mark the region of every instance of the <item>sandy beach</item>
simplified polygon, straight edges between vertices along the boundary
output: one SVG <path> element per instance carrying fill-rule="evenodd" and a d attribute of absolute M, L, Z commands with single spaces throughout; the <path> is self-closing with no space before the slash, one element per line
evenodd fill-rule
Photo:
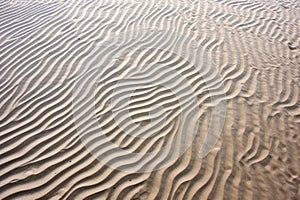
<path fill-rule="evenodd" d="M 248 199 L 297 200 L 300 196 L 300 0 L 172 0 L 118 0 L 0 0 L 0 199 L 45 200 L 67 199 L 152 200 Z"/>

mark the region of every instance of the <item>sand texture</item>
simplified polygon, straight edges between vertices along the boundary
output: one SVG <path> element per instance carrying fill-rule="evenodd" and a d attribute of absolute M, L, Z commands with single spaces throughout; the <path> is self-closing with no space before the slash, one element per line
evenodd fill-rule
<path fill-rule="evenodd" d="M 244 199 L 299 200 L 300 194 L 300 0 L 292 0 L 102 0 L 0 0 L 0 199 L 43 200 L 66 199 L 155 200 Z"/>

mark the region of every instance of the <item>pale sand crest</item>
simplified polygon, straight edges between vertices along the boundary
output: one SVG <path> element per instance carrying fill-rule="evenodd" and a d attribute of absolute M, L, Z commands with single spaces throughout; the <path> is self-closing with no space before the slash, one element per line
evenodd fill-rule
<path fill-rule="evenodd" d="M 0 8 L 0 199 L 184 199 L 300 199 L 300 100 L 299 96 L 300 80 L 300 1 L 274 0 L 244 0 L 156 1 L 122 0 L 118 1 L 42 0 L 23 1 L 11 0 L 1 0 Z M 162 105 L 168 112 L 163 129 L 153 138 L 133 138 L 123 133 L 112 120 L 116 113 L 111 113 L 109 100 L 114 90 L 127 91 L 130 87 L 124 83 L 117 84 L 133 66 L 144 70 L 149 63 L 157 63 L 170 68 L 160 68 L 159 73 L 150 67 L 148 72 L 154 83 L 173 79 L 174 73 L 169 73 L 168 69 L 180 70 L 195 92 L 200 114 L 195 116 L 199 122 L 199 129 L 192 145 L 177 159 L 164 168 L 143 173 L 136 173 L 142 166 L 134 165 L 130 169 L 138 170 L 131 173 L 114 169 L 93 157 L 79 136 L 77 124 L 74 119 L 73 94 L 78 78 L 85 77 L 86 88 L 79 88 L 85 92 L 95 94 L 96 109 L 103 132 L 112 142 L 135 152 L 145 152 L 162 149 L 165 144 L 174 140 L 175 136 L 169 133 L 177 129 L 182 120 L 178 119 L 180 102 L 178 98 L 186 96 L 179 89 L 178 96 L 160 86 L 147 85 L 145 76 L 134 82 L 142 85 L 133 96 L 130 113 L 139 125 L 148 123 L 148 112 L 156 105 Z M 162 42 L 172 40 L 171 35 L 165 35 L 165 40 L 158 37 L 146 37 L 139 45 L 146 44 L 154 49 L 146 50 L 124 45 L 128 50 L 126 55 L 115 60 L 111 59 L 117 53 L 110 47 L 113 35 L 122 35 L 116 43 L 125 44 L 137 34 L 148 28 L 166 31 L 170 30 L 194 41 L 178 41 L 177 55 L 157 48 Z M 213 107 L 226 101 L 226 111 L 224 128 L 214 147 L 205 158 L 198 155 L 208 131 Z M 202 77 L 193 71 L 186 57 L 202 58 L 203 54 L 194 54 L 200 45 L 208 55 L 212 64 L 206 66 L 202 59 L 200 66 Z M 121 166 L 126 165 L 119 154 L 111 151 L 104 143 L 101 150 L 109 156 L 109 164 L 119 162 Z M 106 67 L 97 87 L 88 84 L 97 75 L 93 69 L 101 64 Z M 89 127 L 85 119 L 91 114 L 92 105 L 79 114 L 84 127 Z M 148 164 L 157 168 L 165 157 L 151 160 Z M 153 115 L 159 117 L 164 115 L 158 109 L 153 111 Z M 153 133 L 161 125 L 149 127 Z M 187 86 L 178 80 L 177 88 Z M 103 63 L 107 59 L 114 64 Z M 224 85 L 225 96 L 221 90 Z M 108 55 L 105 59 L 99 55 Z M 183 144 L 176 144 L 179 149 Z"/>

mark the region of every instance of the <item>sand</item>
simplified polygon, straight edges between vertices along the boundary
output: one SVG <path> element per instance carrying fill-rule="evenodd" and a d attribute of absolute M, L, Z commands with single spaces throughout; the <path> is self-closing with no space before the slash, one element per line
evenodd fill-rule
<path fill-rule="evenodd" d="M 296 0 L 241 0 L 206 0 L 192 1 L 188 0 L 160 1 L 122 0 L 118 1 L 82 0 L 2 0 L 0 4 L 0 199 L 147 199 L 177 200 L 207 199 L 300 199 L 300 100 L 299 96 L 300 80 L 300 2 Z"/>

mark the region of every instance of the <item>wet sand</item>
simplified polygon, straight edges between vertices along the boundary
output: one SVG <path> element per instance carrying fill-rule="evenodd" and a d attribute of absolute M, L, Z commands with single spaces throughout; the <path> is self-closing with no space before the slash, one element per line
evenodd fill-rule
<path fill-rule="evenodd" d="M 137 0 L 103 1 L 48 0 L 23 1 L 9 0 L 0 2 L 0 199 L 176 199 L 183 200 L 196 199 L 300 199 L 300 97 L 300 2 L 296 0 L 288 1 L 249 1 L 221 0 L 141 1 Z"/>

